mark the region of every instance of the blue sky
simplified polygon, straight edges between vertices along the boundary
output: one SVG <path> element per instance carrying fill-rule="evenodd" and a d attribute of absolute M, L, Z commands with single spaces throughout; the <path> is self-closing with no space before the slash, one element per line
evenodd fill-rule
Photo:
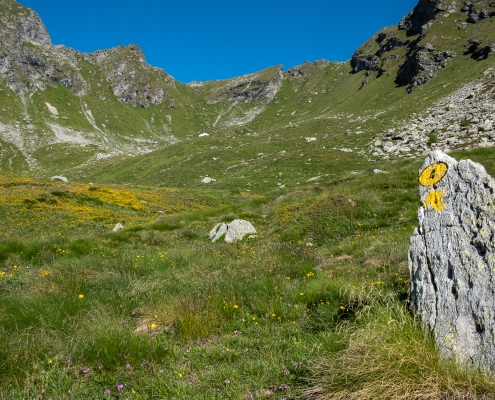
<path fill-rule="evenodd" d="M 288 69 L 307 60 L 312 61 L 325 58 L 331 61 L 344 61 L 350 58 L 357 47 L 384 26 L 396 25 L 417 4 L 417 0 L 388 0 L 376 1 L 362 0 L 344 1 L 322 0 L 239 0 L 235 1 L 219 0 L 202 1 L 194 0 L 171 1 L 165 0 L 87 0 L 83 1 L 53 0 L 20 0 L 21 3 L 37 11 L 48 29 L 54 44 L 63 44 L 85 53 L 118 45 L 139 44 L 142 48 L 149 64 L 164 69 L 176 79 L 184 83 L 229 78 L 258 71 L 271 66 L 281 64 Z"/>

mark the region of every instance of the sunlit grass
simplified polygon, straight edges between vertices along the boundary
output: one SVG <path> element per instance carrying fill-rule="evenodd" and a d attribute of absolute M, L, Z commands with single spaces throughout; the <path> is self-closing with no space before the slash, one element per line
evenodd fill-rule
<path fill-rule="evenodd" d="M 307 186 L 285 197 L 261 197 L 205 190 L 200 192 L 140 187 L 101 187 L 91 191 L 92 185 L 62 184 L 2 176 L 3 192 L 10 203 L 1 203 L 0 280 L 0 341 L 0 398 L 65 398 L 70 391 L 74 398 L 120 397 L 125 398 L 260 398 L 271 397 L 344 398 L 358 394 L 364 398 L 379 398 L 395 391 L 405 397 L 425 391 L 429 396 L 482 395 L 493 388 L 487 377 L 467 374 L 441 362 L 428 336 L 420 330 L 408 309 L 409 275 L 407 264 L 407 244 L 415 224 L 416 186 L 408 179 L 416 175 L 420 161 L 395 163 L 387 176 L 372 176 L 370 171 L 330 185 Z M 217 222 L 242 217 L 252 220 L 258 232 L 258 238 L 230 244 L 209 242 L 207 233 Z M 56 197 L 49 214 L 25 198 Z M 92 218 L 104 211 L 116 218 L 110 223 Z M 488 170 L 492 168 L 490 153 L 472 153 L 473 157 L 486 157 Z M 426 390 L 420 362 L 424 360 L 430 389 Z M 111 233 L 115 221 L 123 221 L 128 228 Z M 75 212 L 80 205 L 90 208 L 87 214 Z M 173 211 L 158 213 L 167 207 L 174 207 Z M 21 214 L 25 224 L 16 224 Z"/>

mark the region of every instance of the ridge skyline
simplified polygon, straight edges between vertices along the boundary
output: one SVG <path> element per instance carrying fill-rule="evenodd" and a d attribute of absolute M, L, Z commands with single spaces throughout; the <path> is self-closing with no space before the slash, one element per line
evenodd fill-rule
<path fill-rule="evenodd" d="M 235 28 L 236 22 L 221 23 L 226 19 L 231 19 L 238 9 L 225 7 L 221 14 L 211 16 L 217 5 L 223 5 L 221 0 L 209 4 L 202 14 L 198 9 L 190 15 L 185 14 L 184 6 L 174 5 L 170 7 L 151 1 L 144 7 L 133 11 L 130 1 L 120 2 L 118 8 L 113 1 L 100 5 L 92 0 L 83 7 L 77 4 L 68 4 L 55 0 L 49 4 L 36 0 L 22 0 L 18 3 L 33 9 L 40 17 L 47 28 L 54 45 L 63 45 L 84 53 L 113 48 L 121 45 L 138 44 L 142 50 L 149 65 L 163 69 L 181 83 L 223 80 L 249 74 L 280 64 L 287 70 L 304 62 L 325 59 L 342 62 L 350 59 L 355 50 L 371 36 L 383 27 L 396 24 L 417 4 L 414 0 L 399 4 L 387 1 L 380 4 L 377 17 L 370 18 L 368 10 L 378 9 L 361 1 L 353 8 L 365 11 L 353 14 L 353 24 L 348 24 L 349 18 L 342 18 L 325 26 L 317 23 L 325 18 L 325 10 L 334 9 L 333 15 L 343 15 L 348 9 L 342 4 L 334 5 L 312 4 L 300 12 L 301 16 L 293 11 L 280 11 L 274 6 L 265 7 L 266 17 L 257 18 L 247 32 L 229 33 L 229 29 Z M 282 23 L 274 23 L 278 13 L 281 21 L 300 19 L 301 23 L 286 24 L 288 28 L 278 28 Z M 169 18 L 164 14 L 185 15 L 186 18 Z M 188 25 L 180 31 L 177 27 L 182 24 Z M 329 39 L 337 35 L 338 39 L 331 43 Z M 346 27 L 346 35 L 338 34 Z M 90 10 L 101 9 L 97 15 Z M 165 20 L 166 27 L 157 23 Z M 187 4 L 194 8 L 194 1 Z M 69 19 L 63 15 L 76 16 Z M 317 19 L 312 22 L 309 17 Z"/>

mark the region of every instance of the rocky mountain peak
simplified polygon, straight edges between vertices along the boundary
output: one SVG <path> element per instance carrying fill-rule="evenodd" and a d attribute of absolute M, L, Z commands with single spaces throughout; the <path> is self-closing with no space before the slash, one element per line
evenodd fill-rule
<path fill-rule="evenodd" d="M 132 44 L 127 46 L 118 46 L 111 49 L 99 50 L 83 56 L 86 60 L 99 66 L 104 75 L 105 80 L 110 83 L 114 95 L 122 102 L 129 105 L 146 108 L 151 104 L 161 104 L 167 96 L 167 85 L 175 86 L 175 80 L 164 71 L 158 68 L 154 68 L 147 64 L 143 51 L 139 45 Z M 169 98 L 169 102 L 170 108 L 174 107 L 173 99 Z"/>
<path fill-rule="evenodd" d="M 7 42 L 13 43 L 20 45 L 25 42 L 46 47 L 52 47 L 52 42 L 48 32 L 40 18 L 36 12 L 21 5 L 14 0 L 0 0 L 0 37 L 2 41 L 7 40 Z"/>
<path fill-rule="evenodd" d="M 37 13 L 19 4 L 14 0 L 0 0 L 0 78 L 6 79 L 7 86 L 15 92 L 22 95 L 33 92 L 38 89 L 43 90 L 54 83 L 65 86 L 74 94 L 80 96 L 86 94 L 86 82 L 81 74 L 80 53 L 64 46 L 53 46 L 48 32 Z M 113 92 L 122 103 L 146 108 L 150 104 L 161 104 L 166 96 L 165 85 L 174 85 L 174 79 L 161 70 L 153 68 L 147 64 L 142 49 L 137 45 L 129 45 L 82 55 L 87 60 L 100 66 L 107 82 L 111 82 Z M 169 98 L 171 107 L 174 101 Z"/>

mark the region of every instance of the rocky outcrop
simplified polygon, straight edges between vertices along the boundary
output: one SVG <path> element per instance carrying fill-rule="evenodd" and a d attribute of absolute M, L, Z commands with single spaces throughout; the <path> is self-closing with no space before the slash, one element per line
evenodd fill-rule
<path fill-rule="evenodd" d="M 258 115 L 263 112 L 268 104 L 273 100 L 280 89 L 283 81 L 283 66 L 275 66 L 252 74 L 245 75 L 230 79 L 225 80 L 205 82 L 203 83 L 193 82 L 187 85 L 197 97 L 206 99 L 208 104 L 214 104 L 223 103 L 217 116 L 212 126 L 239 126 L 244 125 L 252 121 Z"/>
<path fill-rule="evenodd" d="M 458 54 L 447 51 L 437 51 L 434 48 L 426 46 L 426 47 L 414 47 L 407 56 L 406 60 L 399 69 L 396 81 L 401 85 L 408 85 L 407 92 L 410 93 L 418 86 L 422 85 L 437 75 L 440 69 L 446 67 L 447 61 L 456 56 Z"/>
<path fill-rule="evenodd" d="M 495 53 L 495 43 L 487 44 L 481 40 L 477 39 L 469 39 L 467 43 L 467 49 L 464 54 L 471 54 L 471 57 L 479 61 L 484 60 L 490 56 L 491 54 Z"/>
<path fill-rule="evenodd" d="M 274 97 L 279 90 L 283 79 L 283 66 L 278 66 L 272 76 L 265 77 L 260 73 L 243 76 L 235 79 L 228 86 L 227 90 L 222 93 L 221 97 L 231 99 L 229 100 L 247 103 L 258 102 L 262 104 L 266 104 L 272 101 Z"/>
<path fill-rule="evenodd" d="M 320 59 L 322 60 L 317 60 L 313 62 L 305 61 L 303 64 L 295 66 L 284 72 L 285 78 L 292 79 L 303 79 L 311 76 L 313 70 L 322 70 L 326 68 L 330 64 L 328 60 L 324 59 Z"/>
<path fill-rule="evenodd" d="M 440 151 L 433 151 L 425 161 L 419 175 L 419 191 L 422 204 L 418 212 L 419 225 L 410 240 L 409 249 L 409 265 L 411 276 L 411 300 L 419 318 L 425 328 L 432 332 L 438 350 L 443 357 L 455 360 L 463 366 L 481 369 L 491 373 L 495 371 L 495 182 L 481 165 L 468 160 L 458 162 Z"/>
<path fill-rule="evenodd" d="M 99 65 L 103 71 L 106 81 L 111 83 L 112 90 L 115 96 L 122 102 L 129 105 L 146 108 L 151 104 L 161 104 L 167 96 L 166 85 L 164 84 L 175 85 L 174 79 L 164 71 L 153 67 L 146 63 L 144 55 L 141 49 L 138 45 L 131 45 L 127 46 L 120 46 L 111 49 L 98 51 L 85 55 L 86 60 Z M 170 97 L 169 101 L 171 108 L 174 103 Z"/>
<path fill-rule="evenodd" d="M 410 42 L 405 42 L 396 37 L 391 37 L 386 40 L 385 40 L 378 42 L 379 38 L 380 39 L 380 35 L 377 40 L 377 42 L 381 44 L 380 49 L 376 52 L 375 56 L 380 57 L 384 54 L 391 51 L 397 47 L 404 46 L 408 44 Z"/>
<path fill-rule="evenodd" d="M 407 86 L 406 92 L 410 93 L 418 86 L 422 85 L 438 74 L 439 70 L 445 67 L 448 60 L 456 56 L 454 52 L 435 48 L 431 43 L 425 43 L 424 34 L 410 39 L 405 39 L 403 34 L 398 35 L 396 30 L 391 28 L 385 28 L 355 51 L 351 59 L 352 72 L 357 73 L 361 71 L 378 71 L 378 78 L 387 72 L 390 76 L 391 60 L 395 64 L 404 57 L 404 61 L 399 64 L 399 70 L 396 77 L 396 83 L 401 86 Z M 398 29 L 406 29 L 409 37 L 421 33 L 428 28 L 438 12 L 446 10 L 450 13 L 460 11 L 454 1 L 446 8 L 441 0 L 420 0 L 416 7 L 400 22 Z M 393 51 L 398 48 L 402 49 L 399 51 Z M 365 79 L 363 86 L 367 83 Z"/>
<path fill-rule="evenodd" d="M 467 22 L 474 24 L 484 19 L 490 18 L 494 16 L 495 15 L 495 11 L 491 10 L 481 9 L 472 9 L 469 14 L 469 19 L 468 17 Z"/>
<path fill-rule="evenodd" d="M 443 0 L 420 0 L 416 7 L 399 23 L 399 28 L 407 30 L 408 34 L 412 35 L 421 33 L 428 22 L 435 18 L 435 16 L 438 12 L 446 10 L 444 4 Z"/>
<path fill-rule="evenodd" d="M 466 150 L 479 147 L 491 147 L 495 145 L 495 90 L 492 83 L 495 78 L 495 69 L 489 69 L 478 79 L 466 85 L 451 95 L 444 98 L 420 115 L 413 115 L 410 122 L 398 127 L 387 130 L 384 135 L 375 137 L 370 145 L 372 155 L 386 158 L 390 155 L 402 157 L 414 157 L 423 156 L 434 149 L 453 150 Z"/>
<path fill-rule="evenodd" d="M 0 4 L 0 77 L 6 79 L 7 84 L 14 92 L 23 95 L 38 89 L 44 90 L 52 81 L 70 89 L 73 94 L 80 96 L 86 94 L 86 84 L 80 72 L 80 59 L 84 57 L 87 61 L 99 63 L 104 71 L 106 81 L 111 82 L 113 93 L 121 102 L 134 106 L 147 107 L 151 104 L 161 104 L 167 97 L 166 85 L 175 85 L 173 78 L 160 69 L 148 65 L 139 46 L 118 47 L 85 55 L 64 46 L 53 46 L 47 30 L 36 13 L 12 0 L 3 0 Z M 168 98 L 170 106 L 174 104 L 173 98 Z"/>
<path fill-rule="evenodd" d="M 3 0 L 0 4 L 1 8 L 0 19 L 0 35 L 3 45 L 10 47 L 14 45 L 21 46 L 24 42 L 28 42 L 34 45 L 41 46 L 48 48 L 53 46 L 48 32 L 37 13 L 19 5 L 15 0 Z"/>
<path fill-rule="evenodd" d="M 377 69 L 379 60 L 376 56 L 372 55 L 363 56 L 359 48 L 353 55 L 351 59 L 351 65 L 353 73 L 357 73 L 364 70 L 368 71 L 372 71 Z"/>

